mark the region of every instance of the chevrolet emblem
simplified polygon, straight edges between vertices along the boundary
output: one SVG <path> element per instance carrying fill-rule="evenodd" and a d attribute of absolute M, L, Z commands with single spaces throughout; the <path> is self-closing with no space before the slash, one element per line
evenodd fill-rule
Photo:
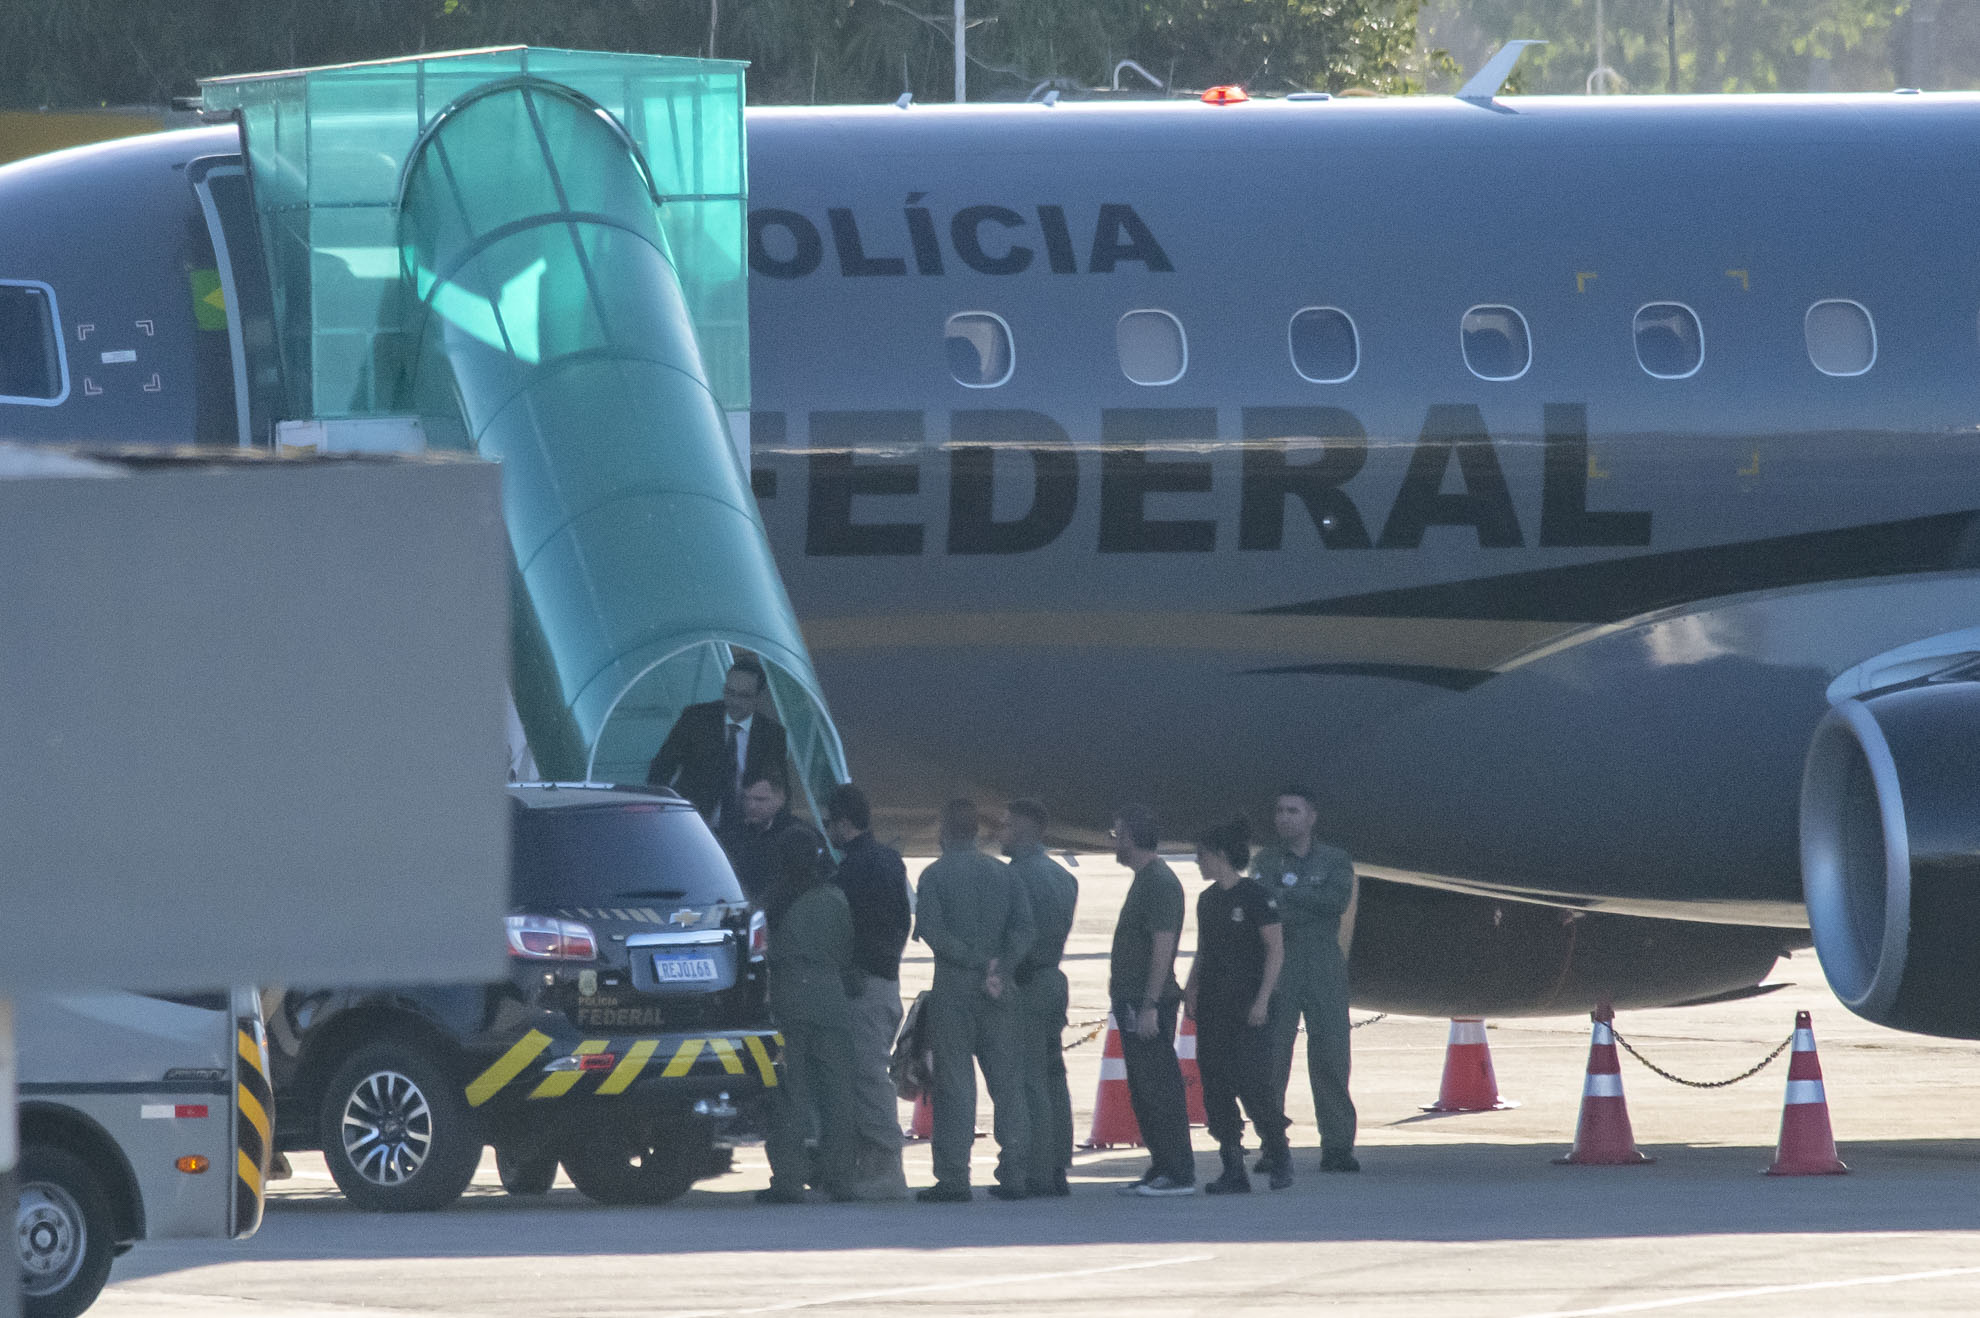
<path fill-rule="evenodd" d="M 684 908 L 671 913 L 668 918 L 668 924 L 684 927 L 698 923 L 700 918 L 700 912 L 692 908 Z"/>

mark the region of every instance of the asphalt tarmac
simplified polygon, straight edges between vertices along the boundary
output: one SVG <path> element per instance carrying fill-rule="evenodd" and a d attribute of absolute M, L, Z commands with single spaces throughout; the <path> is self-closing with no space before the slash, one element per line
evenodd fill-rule
<path fill-rule="evenodd" d="M 1715 1081 L 1747 1070 L 1790 1034 L 1796 1009 L 1811 1010 L 1846 1176 L 1765 1178 L 1779 1128 L 1787 1055 L 1752 1079 L 1715 1091 L 1679 1087 L 1625 1056 L 1622 1078 L 1638 1145 L 1656 1164 L 1621 1168 L 1553 1166 L 1572 1141 L 1589 1045 L 1585 1017 L 1494 1021 L 1487 1036 L 1508 1111 L 1436 1117 L 1418 1110 L 1437 1095 L 1448 1022 L 1389 1016 L 1356 1031 L 1354 1093 L 1361 1115 L 1360 1175 L 1319 1174 L 1310 1099 L 1297 1073 L 1290 1102 L 1298 1180 L 1291 1190 L 1239 1198 L 1121 1199 L 1111 1189 L 1145 1166 L 1138 1149 L 1080 1152 L 1069 1199 L 1015 1203 L 758 1206 L 751 1195 L 768 1181 L 760 1146 L 739 1151 L 736 1170 L 663 1209 L 602 1209 L 582 1200 L 561 1177 L 547 1199 L 510 1199 L 497 1186 L 490 1158 L 464 1201 L 439 1215 L 385 1217 L 353 1212 L 337 1195 L 317 1156 L 297 1157 L 295 1178 L 273 1186 L 266 1224 L 250 1242 L 144 1243 L 118 1263 L 95 1313 L 111 1318 L 370 1318 L 385 1315 L 718 1315 L 802 1312 L 929 1315 L 1248 1312 L 1489 1315 L 1970 1313 L 1980 1309 L 1980 1046 L 1895 1034 L 1855 1019 L 1830 996 L 1811 953 L 1776 966 L 1777 992 L 1733 1004 L 1627 1014 L 1616 1027 L 1652 1061 L 1686 1078 Z M 1117 865 L 1087 856 L 1079 866 L 1082 902 L 1068 962 L 1075 1024 L 1103 1017 L 1107 942 L 1127 878 Z M 1068 1052 L 1078 1134 L 1089 1126 L 1101 1054 L 1098 1038 Z M 910 1184 L 932 1182 L 925 1143 L 908 1152 Z M 986 1135 L 976 1150 L 980 1185 L 988 1183 L 995 1150 Z M 1214 1176 L 1213 1144 L 1197 1131 L 1199 1176 Z M 926 954 L 906 965 L 904 989 L 926 986 Z"/>

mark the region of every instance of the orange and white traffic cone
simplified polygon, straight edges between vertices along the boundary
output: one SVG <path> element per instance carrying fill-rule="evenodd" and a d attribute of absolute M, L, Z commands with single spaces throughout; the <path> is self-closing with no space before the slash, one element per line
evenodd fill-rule
<path fill-rule="evenodd" d="M 924 1140 L 932 1138 L 932 1104 L 927 1091 L 923 1090 L 916 1098 L 910 1125 L 904 1137 L 910 1140 Z"/>
<path fill-rule="evenodd" d="M 1510 1109 L 1520 1106 L 1519 1102 L 1500 1097 L 1489 1051 L 1484 1021 L 1480 1018 L 1453 1018 L 1451 1024 L 1438 1100 L 1420 1110 L 1435 1113 L 1477 1112 Z"/>
<path fill-rule="evenodd" d="M 1812 1033 L 1811 1013 L 1799 1010 L 1796 1017 L 1791 1058 L 1776 1159 L 1765 1174 L 1780 1176 L 1840 1174 L 1849 1170 L 1839 1159 L 1832 1132 L 1821 1070 Z"/>
<path fill-rule="evenodd" d="M 1655 1161 L 1636 1150 L 1624 1099 L 1617 1050 L 1612 1027 L 1613 1010 L 1605 1001 L 1594 1010 L 1591 1046 L 1573 1152 L 1554 1161 L 1560 1164 L 1589 1165 L 1644 1165 Z"/>
<path fill-rule="evenodd" d="M 1090 1136 L 1080 1147 L 1087 1149 L 1137 1146 L 1142 1143 L 1139 1127 L 1133 1112 L 1127 1084 L 1125 1061 L 1117 1025 L 1111 1013 L 1108 1019 Z"/>
<path fill-rule="evenodd" d="M 1207 1115 L 1205 1109 L 1201 1076 L 1197 1058 L 1197 1034 L 1194 1021 L 1184 1013 L 1176 1043 L 1176 1050 L 1186 1097 L 1189 1123 L 1194 1126 L 1207 1126 Z"/>

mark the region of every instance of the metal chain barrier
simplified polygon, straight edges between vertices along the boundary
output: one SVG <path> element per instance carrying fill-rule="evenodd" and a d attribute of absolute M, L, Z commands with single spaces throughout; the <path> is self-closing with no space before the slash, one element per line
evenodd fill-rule
<path fill-rule="evenodd" d="M 1650 1062 L 1618 1032 L 1614 1031 L 1612 1025 L 1611 1030 L 1616 1043 L 1655 1074 L 1676 1084 L 1697 1089 L 1714 1089 L 1727 1087 L 1755 1076 L 1780 1056 L 1792 1044 L 1794 1036 L 1792 1032 L 1762 1060 L 1747 1070 L 1728 1079 L 1706 1082 L 1684 1079 Z"/>
<path fill-rule="evenodd" d="M 1071 1025 L 1067 1028 L 1087 1031 L 1082 1036 L 1062 1045 L 1062 1051 L 1070 1051 L 1093 1041 L 1101 1036 L 1109 1018 L 1100 1018 Z M 1374 1024 L 1387 1018 L 1389 1014 L 1385 1012 L 1351 1023 L 1350 1030 L 1355 1030 Z M 1300 1034 L 1306 1032 L 1303 1024 L 1299 1029 Z"/>

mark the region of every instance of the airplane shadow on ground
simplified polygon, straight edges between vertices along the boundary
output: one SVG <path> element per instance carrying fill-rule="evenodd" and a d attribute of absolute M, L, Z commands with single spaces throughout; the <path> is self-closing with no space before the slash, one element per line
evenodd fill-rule
<path fill-rule="evenodd" d="M 1766 1178 L 1771 1147 L 1643 1146 L 1659 1162 L 1640 1167 L 1564 1167 L 1549 1163 L 1565 1149 L 1551 1145 L 1464 1143 L 1363 1148 L 1360 1175 L 1320 1175 L 1312 1149 L 1296 1151 L 1297 1182 L 1290 1190 L 1235 1198 L 1121 1199 L 1112 1186 L 1140 1174 L 1146 1158 L 1138 1149 L 1079 1154 L 1070 1198 L 1001 1203 L 979 1192 L 968 1206 L 903 1203 L 760 1207 L 750 1191 L 712 1180 L 670 1206 L 643 1209 L 601 1208 L 564 1189 L 533 1200 L 478 1189 L 447 1211 L 415 1216 L 362 1214 L 333 1193 L 276 1195 L 260 1235 L 245 1243 L 159 1242 L 119 1260 L 113 1280 L 123 1281 L 207 1265 L 245 1261 L 729 1253 L 761 1251 L 981 1248 L 1236 1242 L 1491 1241 L 1788 1233 L 1980 1230 L 1980 1140 L 1850 1142 L 1841 1148 L 1850 1176 Z M 1215 1156 L 1198 1153 L 1199 1177 L 1214 1175 Z"/>

